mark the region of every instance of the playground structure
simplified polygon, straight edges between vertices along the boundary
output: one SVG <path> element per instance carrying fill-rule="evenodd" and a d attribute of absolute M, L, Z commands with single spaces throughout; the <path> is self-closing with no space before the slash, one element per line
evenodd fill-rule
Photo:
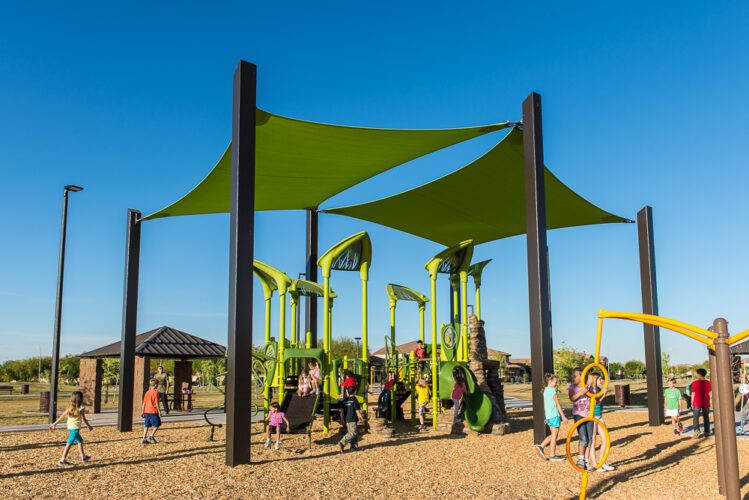
<path fill-rule="evenodd" d="M 566 454 L 569 462 L 575 470 L 582 473 L 580 495 L 581 500 L 586 498 L 588 479 L 588 471 L 575 463 L 570 451 L 571 440 L 574 432 L 580 425 L 592 421 L 602 428 L 606 437 L 605 449 L 600 460 L 593 468 L 598 469 L 605 463 L 609 453 L 611 443 L 607 427 L 602 421 L 594 417 L 594 409 L 597 398 L 601 397 L 609 382 L 608 370 L 600 363 L 600 353 L 602 341 L 604 319 L 619 319 L 632 321 L 670 330 L 683 335 L 707 346 L 710 364 L 714 414 L 714 425 L 719 493 L 731 500 L 740 500 L 740 484 L 734 410 L 734 399 L 732 361 L 729 347 L 749 336 L 749 329 L 729 337 L 727 320 L 718 317 L 708 330 L 682 322 L 654 315 L 647 314 L 599 310 L 594 360 L 584 368 L 579 387 L 585 387 L 586 374 L 593 369 L 600 371 L 604 377 L 603 389 L 595 393 L 585 392 L 591 399 L 589 416 L 578 421 L 569 429 L 566 441 Z"/>
<path fill-rule="evenodd" d="M 251 392 L 252 339 L 254 247 L 254 213 L 266 210 L 305 210 L 307 215 L 306 280 L 317 282 L 318 215 L 328 213 L 371 221 L 451 247 L 470 238 L 474 245 L 518 235 L 527 235 L 530 328 L 534 407 L 540 407 L 543 374 L 553 369 L 546 229 L 587 225 L 632 222 L 595 206 L 558 180 L 544 165 L 540 96 L 532 92 L 522 104 L 522 122 L 508 121 L 480 126 L 442 129 L 406 130 L 340 126 L 287 118 L 257 108 L 257 66 L 241 60 L 235 72 L 231 142 L 207 176 L 191 191 L 164 208 L 144 217 L 139 210 L 129 209 L 127 215 L 120 377 L 126 381 L 134 376 L 133 340 L 137 323 L 141 229 L 144 222 L 168 217 L 229 212 L 229 316 L 227 332 L 226 423 L 226 465 L 234 466 L 250 462 Z M 326 200 L 372 177 L 424 155 L 503 129 L 508 133 L 486 154 L 444 177 L 387 198 L 348 207 L 319 208 Z M 466 363 L 468 352 L 465 299 L 457 308 L 453 297 L 453 316 L 460 318 L 454 335 L 457 360 Z M 660 360 L 657 331 L 646 333 L 646 361 L 648 378 L 660 377 Z M 131 431 L 133 392 L 126 388 L 120 395 L 117 422 L 119 432 Z M 316 316 L 317 295 L 307 296 L 305 332 L 311 333 L 311 345 L 318 345 Z M 330 297 L 323 283 L 323 341 L 330 338 Z M 537 442 L 546 434 L 542 413 L 534 412 L 534 436 Z M 326 369 L 328 396 L 323 398 L 325 422 L 329 422 L 329 400 L 335 388 Z M 462 269 L 452 280 L 465 291 L 469 269 Z M 357 269 L 362 277 L 363 298 L 370 264 L 361 261 Z M 657 312 L 654 293 L 644 300 L 644 312 Z M 658 397 L 650 409 L 652 425 L 659 425 Z M 653 259 L 641 260 L 642 273 L 653 270 Z M 461 210 L 455 210 L 455 192 L 472 193 L 460 199 Z M 361 325 L 366 332 L 366 300 Z M 363 333 L 362 352 L 367 352 L 366 337 Z M 278 349 L 294 349 L 279 342 Z M 328 272 L 336 269 L 330 259 Z M 436 281 L 436 269 L 429 274 Z M 652 247 L 652 230 L 648 235 Z"/>
<path fill-rule="evenodd" d="M 471 239 L 442 251 L 428 261 L 425 267 L 429 274 L 431 298 L 412 289 L 389 283 L 386 288 L 389 299 L 390 321 L 390 336 L 385 338 L 386 350 L 386 371 L 392 371 L 396 378 L 396 388 L 399 383 L 410 391 L 411 403 L 411 419 L 414 424 L 415 406 L 415 386 L 419 376 L 425 377 L 432 392 L 432 426 L 436 429 L 445 401 L 449 402 L 454 385 L 453 371 L 458 369 L 464 372 L 467 387 L 464 416 L 471 430 L 478 432 L 484 432 L 490 424 L 500 424 L 497 433 L 502 434 L 507 430 L 501 384 L 497 376 L 492 378 L 496 389 L 492 390 L 486 383 L 486 373 L 494 371 L 495 366 L 487 367 L 488 362 L 483 327 L 476 315 L 468 316 L 468 275 L 473 275 L 476 286 L 476 310 L 480 312 L 480 300 L 481 272 L 489 261 L 483 261 L 471 267 L 474 245 Z M 416 359 L 413 353 L 398 352 L 396 338 L 396 309 L 398 300 L 415 302 L 418 306 L 420 321 L 419 337 L 427 353 L 427 361 Z M 437 279 L 439 274 L 447 274 L 450 284 L 450 323 L 437 325 Z M 390 417 L 394 422 L 398 418 L 400 406 L 406 399 L 395 392 L 390 397 Z M 425 307 L 430 303 L 431 323 L 431 342 L 425 343 Z"/>

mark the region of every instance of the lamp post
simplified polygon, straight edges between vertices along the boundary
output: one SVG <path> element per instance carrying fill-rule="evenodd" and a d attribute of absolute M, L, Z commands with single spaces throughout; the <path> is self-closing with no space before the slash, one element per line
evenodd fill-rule
<path fill-rule="evenodd" d="M 68 196 L 68 192 L 78 192 L 83 190 L 83 188 L 75 185 L 64 185 L 60 246 L 58 266 L 58 275 L 55 311 L 53 346 L 52 361 L 50 377 L 50 393 L 49 416 L 49 422 L 52 423 L 57 419 L 57 407 L 60 343 L 62 305 L 64 274 L 66 235 L 67 218 Z"/>

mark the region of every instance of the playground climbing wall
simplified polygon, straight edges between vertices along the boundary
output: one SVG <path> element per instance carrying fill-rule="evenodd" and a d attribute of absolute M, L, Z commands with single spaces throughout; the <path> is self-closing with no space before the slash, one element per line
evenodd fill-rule
<path fill-rule="evenodd" d="M 505 405 L 503 385 L 499 377 L 499 361 L 489 359 L 484 328 L 485 323 L 472 314 L 469 318 L 470 341 L 469 367 L 475 375 L 480 388 L 491 399 L 493 409 L 492 418 L 486 430 L 494 434 L 504 434 L 509 431 L 509 424 Z"/>

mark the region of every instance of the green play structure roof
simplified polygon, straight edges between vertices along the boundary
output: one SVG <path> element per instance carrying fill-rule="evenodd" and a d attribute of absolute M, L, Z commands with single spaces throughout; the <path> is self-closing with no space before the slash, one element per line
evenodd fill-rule
<path fill-rule="evenodd" d="M 484 126 L 430 130 L 408 130 L 364 128 L 332 125 L 292 119 L 257 109 L 256 118 L 256 167 L 255 210 L 272 210 L 317 208 L 323 201 L 365 180 L 406 162 L 435 151 L 482 135 L 509 127 L 510 123 L 501 123 Z M 173 216 L 218 213 L 229 213 L 230 207 L 231 143 L 208 175 L 192 190 L 183 197 L 165 208 L 144 218 L 149 219 Z"/>
<path fill-rule="evenodd" d="M 525 233 L 525 192 L 522 130 L 515 128 L 489 152 L 459 170 L 416 188 L 383 199 L 361 204 L 324 210 L 324 212 L 348 216 L 384 225 L 449 246 L 470 238 L 476 244 Z M 548 229 L 629 221 L 598 208 L 567 187 L 546 168 L 545 177 L 547 224 Z"/>

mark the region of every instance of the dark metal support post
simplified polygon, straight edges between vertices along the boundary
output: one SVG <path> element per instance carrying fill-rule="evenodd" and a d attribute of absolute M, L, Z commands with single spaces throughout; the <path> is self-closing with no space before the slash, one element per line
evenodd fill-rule
<path fill-rule="evenodd" d="M 642 310 L 644 314 L 658 315 L 657 285 L 656 274 L 652 214 L 652 207 L 646 206 L 637 213 L 637 217 L 640 267 L 642 298 Z M 658 426 L 662 424 L 664 411 L 663 402 L 663 388 L 661 354 L 659 328 L 655 326 L 643 323 L 647 382 L 647 387 L 649 426 Z"/>
<path fill-rule="evenodd" d="M 255 132 L 256 110 L 256 83 L 257 69 L 255 65 L 241 60 L 234 74 L 233 87 L 232 152 L 230 226 L 229 309 L 227 361 L 226 408 L 226 450 L 225 461 L 228 466 L 235 466 L 250 463 L 251 395 L 252 317 L 253 289 L 255 182 Z"/>
<path fill-rule="evenodd" d="M 715 445 L 717 465 L 718 481 L 718 490 L 720 495 L 725 495 L 725 471 L 723 463 L 724 456 L 723 451 L 722 436 L 720 426 L 720 392 L 719 387 L 720 381 L 716 375 L 718 372 L 715 353 L 714 349 L 707 348 L 708 353 L 709 367 L 711 376 L 713 412 L 713 431 L 715 439 Z M 699 434 L 699 429 L 696 425 L 694 429 L 695 435 Z M 714 327 L 709 327 L 708 330 L 714 331 Z"/>
<path fill-rule="evenodd" d="M 65 188 L 63 194 L 62 217 L 58 269 L 57 292 L 56 297 L 52 360 L 50 376 L 50 393 L 49 416 L 49 423 L 53 423 L 57 418 L 57 406 L 60 350 L 62 305 L 64 276 L 64 268 L 66 244 L 67 211 L 68 203 L 68 190 Z"/>
<path fill-rule="evenodd" d="M 309 208 L 306 212 L 306 279 L 310 281 L 317 282 L 318 276 L 318 268 L 317 264 L 318 256 L 318 211 Z M 311 332 L 311 340 L 312 346 L 317 347 L 317 297 L 313 296 L 305 296 L 305 332 Z"/>
<path fill-rule="evenodd" d="M 543 398 L 544 374 L 553 372 L 553 347 L 551 333 L 551 324 L 546 216 L 541 101 L 541 96 L 534 92 L 529 95 L 523 103 L 523 130 L 525 177 L 526 224 L 529 292 L 529 299 L 533 409 L 534 443 L 540 443 L 545 439 L 546 429 L 543 408 Z"/>
<path fill-rule="evenodd" d="M 137 325 L 137 318 L 141 229 L 141 212 L 130 208 L 127 213 L 127 225 L 123 309 L 121 345 L 120 350 L 120 372 L 117 429 L 121 432 L 128 432 L 132 430 L 133 415 L 135 348 L 135 341 Z"/>
<path fill-rule="evenodd" d="M 713 324 L 714 330 L 719 336 L 714 342 L 716 372 L 711 374 L 711 378 L 718 382 L 719 399 L 715 406 L 720 408 L 714 423 L 716 429 L 720 429 L 719 437 L 716 433 L 716 440 L 720 439 L 722 445 L 719 451 L 722 456 L 719 462 L 723 470 L 724 494 L 728 500 L 737 500 L 741 499 L 735 419 L 734 395 L 730 349 L 725 340 L 729 337 L 727 320 L 718 317 Z"/>

